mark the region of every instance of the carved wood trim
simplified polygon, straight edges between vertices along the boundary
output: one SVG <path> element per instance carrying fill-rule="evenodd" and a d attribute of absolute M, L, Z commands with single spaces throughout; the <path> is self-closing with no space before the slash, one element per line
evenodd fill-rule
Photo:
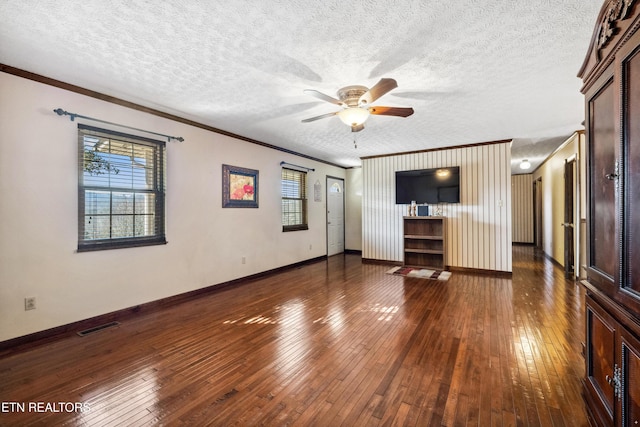
<path fill-rule="evenodd" d="M 603 16 L 600 20 L 601 23 L 596 25 L 589 48 L 589 52 L 577 76 L 583 79 L 582 94 L 586 93 L 587 88 L 593 85 L 604 73 L 607 69 L 614 61 L 618 51 L 640 28 L 640 16 L 625 29 L 625 33 L 623 38 L 616 42 L 616 46 L 602 58 L 601 50 L 607 47 L 609 41 L 618 34 L 619 28 L 615 28 L 611 34 L 607 37 L 607 43 L 600 45 L 599 43 L 601 31 L 601 27 L 609 15 L 610 7 L 603 8 L 599 16 Z M 611 0 L 610 3 L 626 2 L 628 5 L 626 9 L 620 9 L 620 14 L 624 13 L 623 17 L 613 21 L 618 22 L 624 19 L 631 18 L 630 14 L 635 4 L 640 3 L 635 0 Z"/>
<path fill-rule="evenodd" d="M 636 0 L 610 0 L 607 10 L 603 19 L 599 26 L 598 34 L 598 41 L 597 48 L 601 49 L 608 43 L 612 36 L 616 34 L 617 30 L 616 22 L 627 18 L 630 10 Z"/>

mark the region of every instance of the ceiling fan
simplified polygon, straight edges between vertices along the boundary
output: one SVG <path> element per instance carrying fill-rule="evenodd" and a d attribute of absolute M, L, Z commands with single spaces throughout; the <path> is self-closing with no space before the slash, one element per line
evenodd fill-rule
<path fill-rule="evenodd" d="M 408 117 L 414 113 L 413 108 L 392 107 L 382 106 L 370 106 L 370 104 L 393 89 L 397 87 L 397 83 L 394 79 L 386 78 L 382 78 L 377 84 L 370 88 L 363 86 L 356 85 L 343 87 L 337 91 L 338 99 L 332 97 L 315 90 L 309 89 L 304 90 L 305 93 L 320 99 L 343 107 L 342 110 L 302 120 L 303 123 L 311 122 L 324 118 L 338 115 L 342 122 L 351 127 L 352 132 L 358 132 L 364 129 L 364 123 L 370 114 L 403 117 Z"/>

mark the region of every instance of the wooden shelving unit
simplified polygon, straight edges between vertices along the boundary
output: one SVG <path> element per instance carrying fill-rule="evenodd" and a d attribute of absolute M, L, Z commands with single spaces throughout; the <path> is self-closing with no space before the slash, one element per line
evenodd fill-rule
<path fill-rule="evenodd" d="M 443 270 L 447 269 L 446 254 L 446 224 L 445 217 L 437 216 L 427 216 L 423 217 L 413 216 L 413 217 L 403 217 L 403 239 L 404 265 L 413 267 L 428 268 Z"/>

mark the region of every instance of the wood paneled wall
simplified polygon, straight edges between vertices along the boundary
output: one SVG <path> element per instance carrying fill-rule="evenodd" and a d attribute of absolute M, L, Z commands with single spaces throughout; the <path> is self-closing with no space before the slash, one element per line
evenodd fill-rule
<path fill-rule="evenodd" d="M 395 171 L 454 166 L 460 166 L 461 184 L 461 204 L 440 204 L 444 215 L 448 217 L 447 233 L 448 245 L 448 266 L 512 272 L 512 243 L 510 145 L 507 141 L 493 144 L 482 144 L 451 149 L 393 155 L 384 157 L 363 158 L 362 165 L 363 170 L 362 241 L 363 258 L 398 262 L 402 262 L 402 217 L 407 214 L 407 205 L 395 205 Z"/>
<path fill-rule="evenodd" d="M 521 174 L 519 175 L 513 175 L 511 179 L 512 183 L 512 223 L 513 231 L 512 238 L 513 242 L 524 243 L 534 243 L 533 224 L 533 174 Z"/>

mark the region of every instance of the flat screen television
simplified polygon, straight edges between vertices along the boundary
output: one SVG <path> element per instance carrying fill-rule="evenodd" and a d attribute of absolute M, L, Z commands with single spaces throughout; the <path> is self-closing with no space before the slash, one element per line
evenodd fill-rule
<path fill-rule="evenodd" d="M 454 167 L 401 171 L 395 173 L 396 204 L 410 204 L 413 200 L 418 204 L 460 203 L 460 169 L 458 165 Z"/>

